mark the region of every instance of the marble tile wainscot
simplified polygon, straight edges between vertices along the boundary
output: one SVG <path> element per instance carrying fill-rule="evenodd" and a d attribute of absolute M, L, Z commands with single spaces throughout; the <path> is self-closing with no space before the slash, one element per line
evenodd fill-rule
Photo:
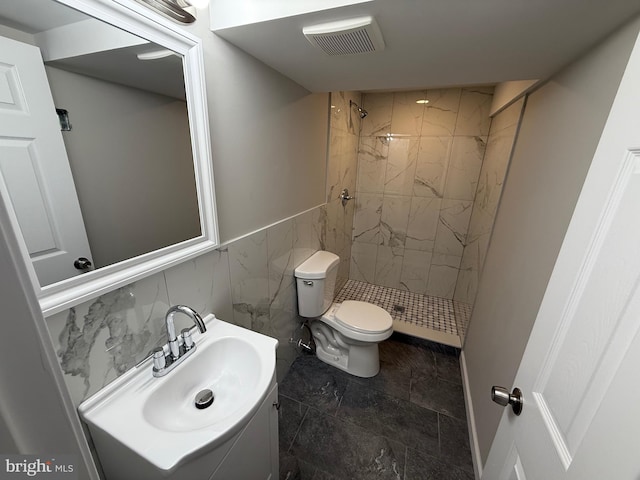
<path fill-rule="evenodd" d="M 48 317 L 46 321 L 73 403 L 77 405 L 138 363 L 155 347 L 166 342 L 164 320 L 167 309 L 173 304 L 186 304 L 203 313 L 214 312 L 220 319 L 278 338 L 277 365 L 278 378 L 282 379 L 299 352 L 287 341 L 299 327 L 293 273 L 294 265 L 300 263 L 321 247 L 326 233 L 327 206 L 323 205 L 226 244 L 219 249 Z M 177 330 L 190 325 L 188 319 L 176 316 Z"/>

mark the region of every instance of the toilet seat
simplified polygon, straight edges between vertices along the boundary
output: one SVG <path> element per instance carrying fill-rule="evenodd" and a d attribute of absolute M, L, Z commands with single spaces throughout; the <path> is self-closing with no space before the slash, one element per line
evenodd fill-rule
<path fill-rule="evenodd" d="M 345 328 L 364 334 L 377 334 L 385 332 L 392 328 L 393 323 L 392 318 L 384 309 L 370 303 L 360 301 L 346 300 L 339 306 L 335 312 L 335 320 Z"/>
<path fill-rule="evenodd" d="M 325 324 L 331 327 L 351 341 L 367 343 L 378 343 L 390 337 L 393 332 L 393 321 L 390 315 L 382 309 L 374 305 L 365 302 L 353 301 L 356 305 L 348 306 L 342 313 L 342 321 L 339 321 L 336 316 L 336 312 L 342 307 L 343 303 L 333 303 L 323 316 L 316 319 Z M 367 311 L 372 314 L 377 318 L 388 316 L 388 323 L 384 322 L 376 323 L 374 327 L 356 328 L 345 321 L 344 313 L 347 312 L 347 319 L 357 324 L 360 324 L 354 312 L 357 311 L 361 322 L 366 322 L 366 315 L 361 312 Z M 364 308 L 360 308 L 361 304 L 365 304 Z"/>

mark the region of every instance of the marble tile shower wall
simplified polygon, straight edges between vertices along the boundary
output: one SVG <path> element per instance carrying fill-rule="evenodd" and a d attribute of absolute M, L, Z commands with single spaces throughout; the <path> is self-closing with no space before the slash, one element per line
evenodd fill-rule
<path fill-rule="evenodd" d="M 46 318 L 50 334 L 57 353 L 67 386 L 76 405 L 140 362 L 153 348 L 166 342 L 164 316 L 170 305 L 187 304 L 202 313 L 215 313 L 218 318 L 278 338 L 277 362 L 278 378 L 282 379 L 298 352 L 288 341 L 299 325 L 296 306 L 296 293 L 293 275 L 294 267 L 320 248 L 325 233 L 326 207 L 322 206 L 240 239 L 198 258 L 146 278 Z M 189 320 L 179 315 L 176 320 L 178 330 L 189 325 Z"/>
<path fill-rule="evenodd" d="M 361 106 L 361 94 L 356 92 L 331 92 L 331 99 L 329 151 L 327 170 L 327 203 L 326 232 L 323 243 L 323 248 L 336 254 L 340 257 L 340 261 L 336 291 L 339 291 L 349 278 L 351 255 L 351 239 L 355 207 L 353 201 L 349 201 L 343 206 L 340 197 L 340 193 L 345 187 L 355 197 L 358 154 L 358 148 L 361 119 L 355 108 L 350 107 L 350 100 Z"/>
<path fill-rule="evenodd" d="M 362 122 L 359 147 L 355 213 L 350 278 L 380 285 L 451 299 L 454 293 L 491 121 L 489 117 L 493 88 L 470 88 L 364 94 L 363 103 L 369 114 Z M 428 99 L 428 104 L 415 102 Z"/>
<path fill-rule="evenodd" d="M 488 139 L 487 147 L 479 178 L 473 209 L 466 238 L 466 243 L 462 257 L 454 297 L 455 301 L 469 305 L 474 303 L 479 281 L 487 250 L 508 166 L 524 104 L 524 97 L 498 114 L 493 118 Z M 456 327 L 463 342 L 467 325 L 460 323 Z"/>

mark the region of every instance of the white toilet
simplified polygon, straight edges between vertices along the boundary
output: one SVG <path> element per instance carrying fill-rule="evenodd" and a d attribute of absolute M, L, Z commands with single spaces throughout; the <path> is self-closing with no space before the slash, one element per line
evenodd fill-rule
<path fill-rule="evenodd" d="M 384 309 L 366 302 L 346 300 L 342 303 L 333 303 L 339 259 L 337 255 L 324 251 L 318 251 L 295 269 L 299 313 L 301 317 L 311 318 L 310 326 L 316 346 L 316 355 L 322 361 L 358 377 L 371 377 L 376 375 L 380 368 L 379 362 L 378 343 L 386 339 L 393 333 L 392 318 Z"/>

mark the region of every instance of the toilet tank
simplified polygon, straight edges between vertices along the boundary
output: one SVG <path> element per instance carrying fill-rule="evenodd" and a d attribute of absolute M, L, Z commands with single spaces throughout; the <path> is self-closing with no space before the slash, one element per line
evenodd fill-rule
<path fill-rule="evenodd" d="M 331 252 L 323 251 L 318 251 L 310 257 L 295 269 L 295 274 L 297 286 L 297 291 L 299 315 L 303 317 L 313 318 L 318 317 L 328 310 L 333 301 L 339 262 L 339 257 Z"/>

